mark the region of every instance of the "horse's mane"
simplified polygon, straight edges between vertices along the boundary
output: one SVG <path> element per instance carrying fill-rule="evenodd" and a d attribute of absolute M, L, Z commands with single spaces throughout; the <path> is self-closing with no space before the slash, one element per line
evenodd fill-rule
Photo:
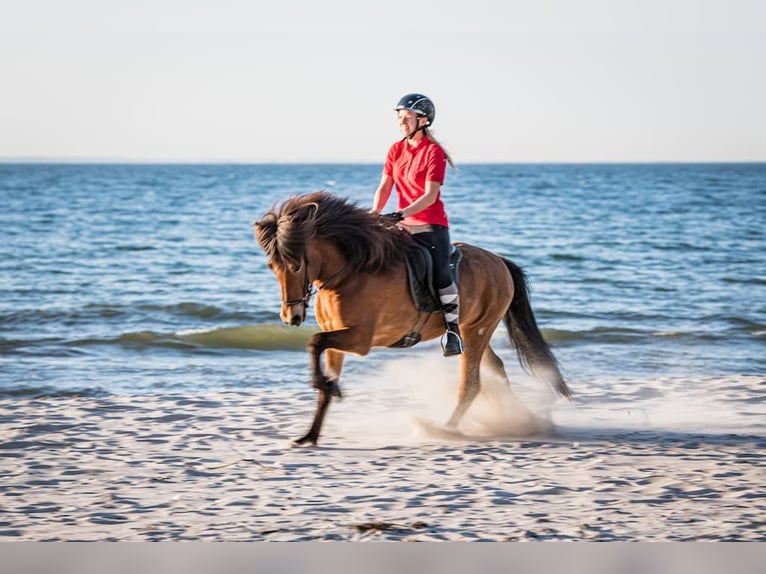
<path fill-rule="evenodd" d="M 336 246 L 351 268 L 364 272 L 379 272 L 387 270 L 394 264 L 402 261 L 412 242 L 410 235 L 349 201 L 324 191 L 319 191 L 306 195 L 292 196 L 279 206 L 274 206 L 255 226 L 256 239 L 274 265 L 300 267 L 304 256 L 306 243 L 312 239 L 329 241 Z"/>

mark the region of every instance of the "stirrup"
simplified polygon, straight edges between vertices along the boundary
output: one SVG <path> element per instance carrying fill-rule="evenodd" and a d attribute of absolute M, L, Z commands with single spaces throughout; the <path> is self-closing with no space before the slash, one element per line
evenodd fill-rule
<path fill-rule="evenodd" d="M 443 354 L 446 357 L 462 354 L 463 350 L 463 343 L 459 332 L 452 330 L 447 330 L 441 341 Z M 446 343 L 444 342 L 446 337 Z"/>

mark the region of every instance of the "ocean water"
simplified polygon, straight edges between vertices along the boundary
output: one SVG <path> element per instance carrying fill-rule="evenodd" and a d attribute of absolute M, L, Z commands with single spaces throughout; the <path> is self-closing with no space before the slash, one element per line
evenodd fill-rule
<path fill-rule="evenodd" d="M 379 177 L 379 165 L 140 165 L 4 164 L 0 172 L 0 397 L 84 394 L 198 393 L 227 390 L 265 392 L 274 385 L 308 387 L 308 358 L 303 347 L 316 327 L 313 317 L 300 329 L 280 325 L 278 287 L 252 234 L 252 224 L 274 204 L 293 194 L 325 189 L 368 206 Z M 634 165 L 465 165 L 450 173 L 442 193 L 450 215 L 452 240 L 474 243 L 512 259 L 528 272 L 537 320 L 560 361 L 575 393 L 601 388 L 604 395 L 615 381 L 646 381 L 645 389 L 693 381 L 745 380 L 744 404 L 764 404 L 766 385 L 766 164 Z M 364 387 L 367 376 L 398 356 L 439 355 L 439 348 L 427 343 L 408 350 L 378 350 L 347 362 L 342 385 Z M 512 373 L 521 373 L 502 330 L 493 341 Z"/>

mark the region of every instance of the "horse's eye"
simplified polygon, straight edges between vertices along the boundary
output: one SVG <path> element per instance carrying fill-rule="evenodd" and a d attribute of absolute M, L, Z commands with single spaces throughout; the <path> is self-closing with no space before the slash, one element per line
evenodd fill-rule
<path fill-rule="evenodd" d="M 297 273 L 301 271 L 302 267 L 302 264 L 300 263 L 292 265 L 291 264 L 291 269 L 293 273 Z"/>

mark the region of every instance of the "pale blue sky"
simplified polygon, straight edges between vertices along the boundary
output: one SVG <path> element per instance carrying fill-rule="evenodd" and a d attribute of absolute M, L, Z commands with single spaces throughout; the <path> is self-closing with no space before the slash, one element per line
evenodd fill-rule
<path fill-rule="evenodd" d="M 430 95 L 437 105 L 435 133 L 458 162 L 613 161 L 766 161 L 766 3 L 762 0 L 523 0 L 421 0 L 410 2 L 359 0 L 122 0 L 1 0 L 0 15 L 0 158 L 37 158 L 171 161 L 318 162 L 380 162 L 398 132 L 392 107 L 402 94 L 416 90 Z"/>

